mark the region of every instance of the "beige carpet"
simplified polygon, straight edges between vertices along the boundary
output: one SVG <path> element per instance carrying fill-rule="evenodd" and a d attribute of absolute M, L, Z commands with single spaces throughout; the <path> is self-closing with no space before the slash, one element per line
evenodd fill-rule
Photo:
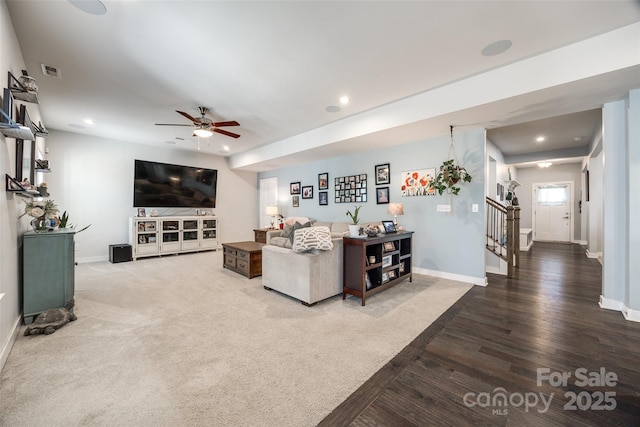
<path fill-rule="evenodd" d="M 0 377 L 0 426 L 126 426 L 314 426 L 465 293 L 471 285 L 421 275 L 368 299 L 364 308 L 355 297 L 335 297 L 309 308 L 279 293 L 264 290 L 259 277 L 251 280 L 222 268 L 222 252 L 205 252 L 116 264 L 104 263 L 80 264 L 76 269 L 76 320 L 49 336 L 22 336 L 24 325 Z"/>

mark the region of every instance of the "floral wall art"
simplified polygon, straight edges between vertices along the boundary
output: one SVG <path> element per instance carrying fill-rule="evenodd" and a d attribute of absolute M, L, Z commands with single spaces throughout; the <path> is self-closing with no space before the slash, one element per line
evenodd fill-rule
<path fill-rule="evenodd" d="M 430 182 L 435 178 L 436 172 L 436 168 L 429 168 L 410 171 L 405 171 L 401 173 L 401 193 L 402 197 L 423 196 L 432 196 L 436 194 L 434 189 L 429 187 Z"/>

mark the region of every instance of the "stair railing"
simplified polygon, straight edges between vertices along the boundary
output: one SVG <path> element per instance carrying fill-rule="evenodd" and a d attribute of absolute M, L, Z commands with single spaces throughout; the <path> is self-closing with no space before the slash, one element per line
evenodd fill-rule
<path fill-rule="evenodd" d="M 486 200 L 487 213 L 486 230 L 486 248 L 507 262 L 507 277 L 513 277 L 514 267 L 518 267 L 520 258 L 520 210 L 519 206 L 504 206 L 500 203 L 487 197 Z"/>

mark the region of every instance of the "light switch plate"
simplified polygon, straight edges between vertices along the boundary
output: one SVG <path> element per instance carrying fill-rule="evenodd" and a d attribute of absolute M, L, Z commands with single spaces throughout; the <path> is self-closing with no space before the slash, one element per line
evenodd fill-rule
<path fill-rule="evenodd" d="M 472 204 L 472 212 L 479 212 L 479 205 L 477 204 Z"/>
<path fill-rule="evenodd" d="M 437 212 L 451 212 L 451 206 L 449 205 L 437 205 Z"/>

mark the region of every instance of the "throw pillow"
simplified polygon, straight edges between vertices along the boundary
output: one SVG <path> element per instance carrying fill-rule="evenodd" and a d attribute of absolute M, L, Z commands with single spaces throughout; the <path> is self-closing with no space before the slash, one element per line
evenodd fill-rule
<path fill-rule="evenodd" d="M 310 222 L 307 222 L 303 224 L 297 222 L 293 225 L 293 229 L 289 237 L 291 243 L 293 244 L 295 235 L 295 231 L 302 228 L 307 228 L 311 226 Z"/>
<path fill-rule="evenodd" d="M 321 226 L 319 227 L 314 227 L 301 229 L 296 231 L 293 244 L 292 245 L 292 250 L 297 253 L 318 250 L 331 250 L 333 247 L 333 243 L 331 239 L 331 232 L 329 228 Z"/>
<path fill-rule="evenodd" d="M 280 235 L 280 237 L 290 238 L 294 230 L 294 228 L 293 230 L 294 224 L 285 224 L 283 228 L 283 230 Z"/>

